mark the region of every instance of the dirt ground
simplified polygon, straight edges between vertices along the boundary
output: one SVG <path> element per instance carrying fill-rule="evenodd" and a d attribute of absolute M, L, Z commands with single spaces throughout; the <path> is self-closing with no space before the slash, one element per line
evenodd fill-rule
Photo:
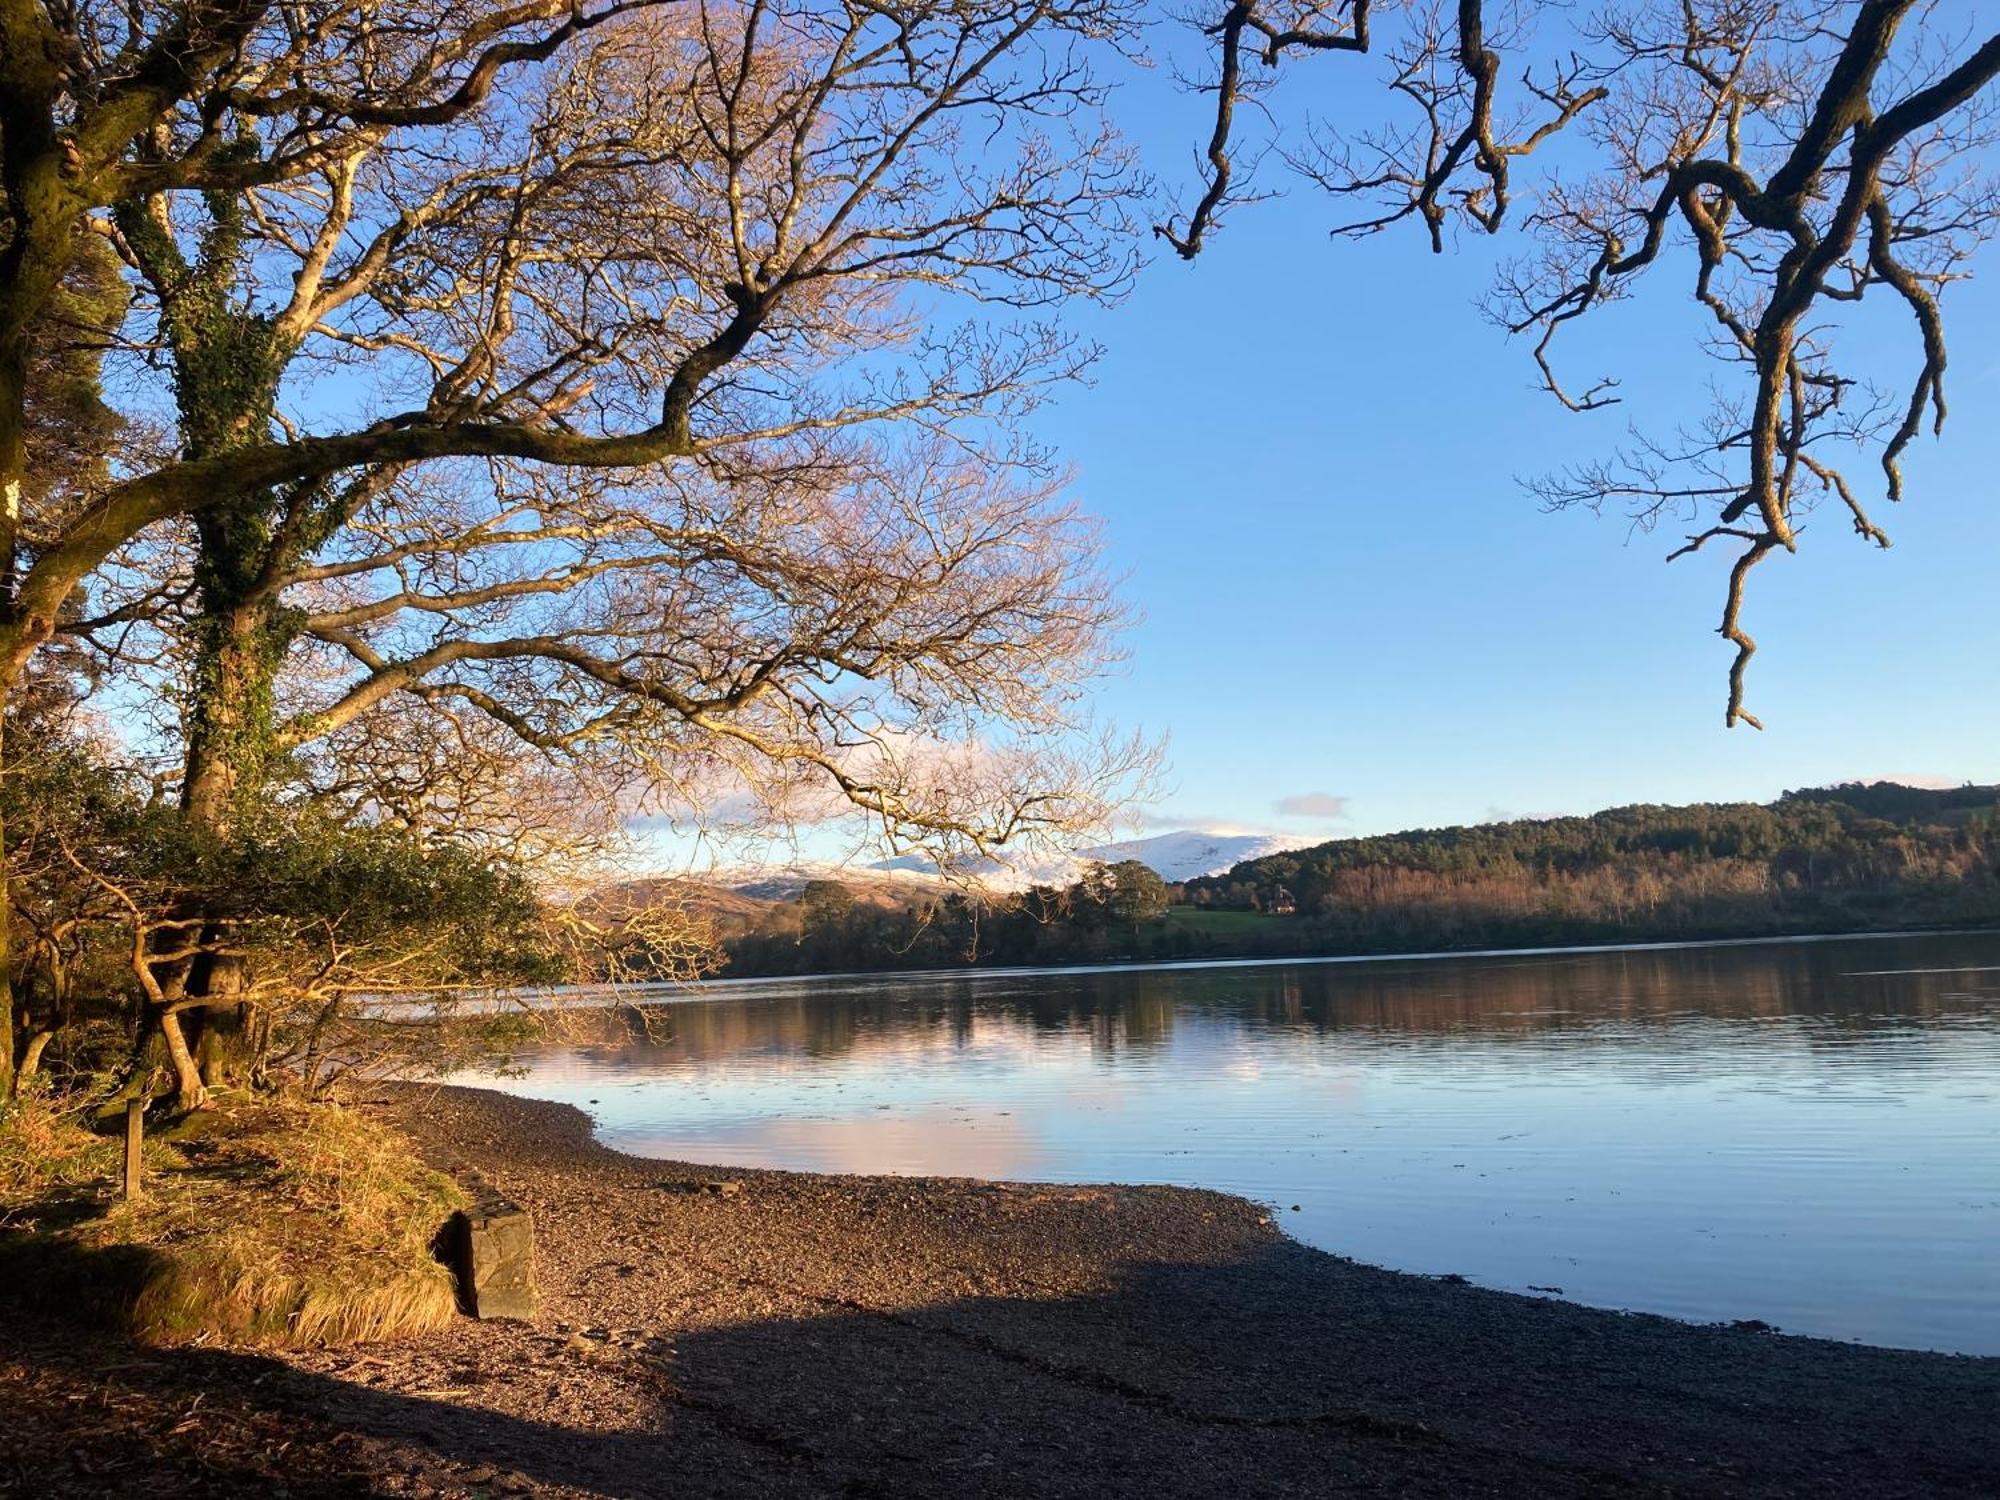
<path fill-rule="evenodd" d="M 1438 1496 L 2000 1496 L 2000 1361 L 1901 1353 L 1610 1313 L 1362 1267 L 1285 1240 L 1255 1205 L 1217 1194 L 1162 1188 L 1073 1188 L 732 1171 L 638 1160 L 598 1147 L 577 1111 L 470 1089 L 397 1089 L 378 1099 L 441 1168 L 476 1170 L 535 1215 L 543 1309 L 534 1325 L 470 1322 L 420 1342 L 281 1356 L 226 1349 L 137 1350 L 31 1315 L 0 1336 L 0 1492 L 27 1495 L 406 1495 L 991 1497 Z"/>

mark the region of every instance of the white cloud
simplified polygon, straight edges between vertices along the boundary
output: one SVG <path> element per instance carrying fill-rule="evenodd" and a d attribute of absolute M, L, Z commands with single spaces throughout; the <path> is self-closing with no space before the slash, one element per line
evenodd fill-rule
<path fill-rule="evenodd" d="M 1139 808 L 1120 819 L 1120 825 L 1141 833 L 1192 831 L 1224 837 L 1253 835 L 1262 836 L 1273 832 L 1269 827 L 1244 824 L 1241 820 L 1197 812 L 1186 812 L 1168 808 Z"/>
<path fill-rule="evenodd" d="M 1274 804 L 1274 811 L 1281 817 L 1292 819 L 1307 819 L 1329 821 L 1343 819 L 1346 815 L 1348 798 L 1323 792 L 1316 791 L 1295 794 L 1281 798 Z"/>

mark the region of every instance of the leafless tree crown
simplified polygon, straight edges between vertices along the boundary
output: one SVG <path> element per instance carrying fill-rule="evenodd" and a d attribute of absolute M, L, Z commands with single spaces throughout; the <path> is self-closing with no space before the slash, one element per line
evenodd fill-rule
<path fill-rule="evenodd" d="M 255 502 L 261 562 L 233 602 L 283 621 L 297 647 L 284 666 L 277 745 L 343 787 L 399 749 L 404 777 L 446 737 L 519 745 L 694 800 L 725 770 L 763 790 L 828 785 L 894 835 L 979 845 L 1099 818 L 1147 753 L 1085 731 L 1082 683 L 1105 661 L 1118 613 L 1047 458 L 1015 436 L 1021 416 L 1094 353 L 1056 325 L 1057 305 L 1118 296 L 1136 264 L 1139 180 L 1088 61 L 1132 26 L 1117 0 L 881 5 L 546 0 L 475 6 L 234 3 L 30 8 L 10 22 L 3 144 L 11 202 L 0 314 L 30 326 L 87 237 L 107 242 L 125 265 L 133 300 L 112 364 L 132 440 L 120 464 L 19 513 L 0 645 L 15 665 L 58 629 L 143 668 L 176 669 L 175 623 L 198 597 L 182 527 Z M 436 719 L 423 752 L 388 709 Z M 63 610 L 87 578 L 88 607 Z"/>

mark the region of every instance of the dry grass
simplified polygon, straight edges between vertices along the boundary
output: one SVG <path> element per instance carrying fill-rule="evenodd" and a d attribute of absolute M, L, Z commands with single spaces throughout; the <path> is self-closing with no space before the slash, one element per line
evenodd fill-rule
<path fill-rule="evenodd" d="M 454 1184 L 422 1166 L 399 1135 L 373 1119 L 340 1105 L 233 1098 L 148 1142 L 146 1195 L 130 1203 L 114 1196 L 119 1147 L 30 1100 L 0 1128 L 0 1209 L 9 1225 L 28 1225 L 4 1246 L 7 1276 L 23 1291 L 81 1299 L 146 1341 L 315 1346 L 397 1337 L 443 1326 L 456 1312 L 451 1279 L 430 1253 L 433 1236 L 462 1198 Z"/>
<path fill-rule="evenodd" d="M 85 1128 L 78 1110 L 67 1106 L 30 1084 L 19 1099 L 0 1107 L 0 1228 L 35 1228 L 40 1218 L 67 1197 L 88 1191 L 120 1172 L 123 1143 Z M 150 1152 L 148 1165 L 159 1157 Z"/>

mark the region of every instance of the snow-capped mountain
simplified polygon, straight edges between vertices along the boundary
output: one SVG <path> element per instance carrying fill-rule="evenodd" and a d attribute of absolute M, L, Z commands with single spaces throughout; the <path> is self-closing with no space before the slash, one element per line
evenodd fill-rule
<path fill-rule="evenodd" d="M 1319 840 L 1281 835 L 1220 833 L 1189 828 L 1082 849 L 1067 858 L 982 861 L 968 872 L 995 889 L 1018 889 L 1033 884 L 1065 884 L 1077 879 L 1085 863 L 1138 860 L 1172 883 L 1226 871 L 1239 862 L 1311 844 Z M 875 863 L 871 869 L 921 876 L 935 874 L 935 867 L 921 855 L 907 855 Z"/>
<path fill-rule="evenodd" d="M 938 878 L 934 867 L 885 862 L 872 866 L 802 863 L 782 867 L 716 872 L 708 882 L 744 896 L 763 901 L 787 901 L 797 898 L 807 884 L 816 879 L 833 879 L 847 885 L 855 893 L 893 904 L 934 886 Z"/>
<path fill-rule="evenodd" d="M 1113 863 L 1131 858 L 1142 862 L 1171 883 L 1225 872 L 1238 863 L 1325 841 L 1321 838 L 1263 834 L 1227 834 L 1196 830 L 1180 830 L 1100 846 L 1082 852 L 1081 858 Z"/>

